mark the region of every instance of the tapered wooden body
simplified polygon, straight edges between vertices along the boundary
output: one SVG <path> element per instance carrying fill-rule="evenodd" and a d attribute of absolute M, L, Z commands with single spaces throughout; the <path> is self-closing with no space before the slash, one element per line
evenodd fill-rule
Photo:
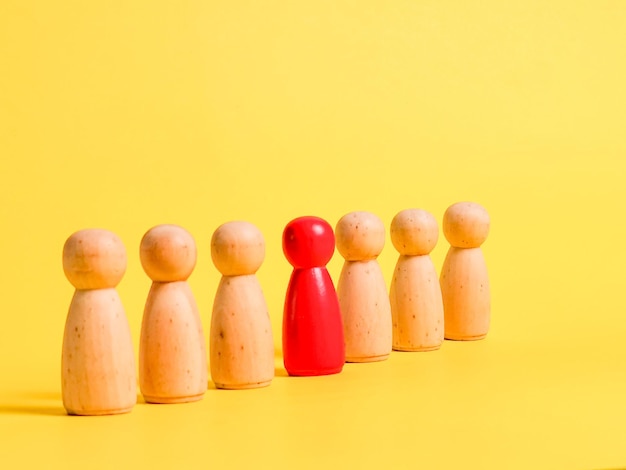
<path fill-rule="evenodd" d="M 293 270 L 289 283 L 285 301 L 283 321 L 283 351 L 285 368 L 290 375 L 301 376 L 327 375 L 341 372 L 345 361 L 345 347 L 342 321 L 338 299 L 334 285 L 325 266 Z"/>
<path fill-rule="evenodd" d="M 147 403 L 178 403 L 200 400 L 207 389 L 208 377 L 205 343 L 201 321 L 196 303 L 192 292 L 186 280 L 176 282 L 153 282 L 146 303 L 142 324 L 139 358 L 139 367 L 140 389 Z"/>
<path fill-rule="evenodd" d="M 401 255 L 397 262 L 391 284 L 390 291 L 391 310 L 393 319 L 393 349 L 401 351 L 427 351 L 439 349 L 444 339 L 444 318 L 442 296 L 438 277 L 433 263 L 429 255 L 413 256 L 407 256 Z"/>
<path fill-rule="evenodd" d="M 445 317 L 445 338 L 456 340 L 474 340 L 483 338 L 487 335 L 490 324 L 490 292 L 488 275 L 486 265 L 481 248 L 464 248 L 450 247 L 442 268 L 440 281 L 443 297 Z"/>
<path fill-rule="evenodd" d="M 274 347 L 270 320 L 266 303 L 260 284 L 254 274 L 249 275 L 223 276 L 218 287 L 213 307 L 210 336 L 210 357 L 211 377 L 217 388 L 230 389 L 250 389 L 269 385 L 274 377 Z"/>
<path fill-rule="evenodd" d="M 62 350 L 62 393 L 64 406 L 69 414 L 78 415 L 102 415 L 130 412 L 137 401 L 134 353 L 129 326 L 119 295 L 114 288 L 90 290 L 76 290 L 71 302 L 65 326 Z"/>
<path fill-rule="evenodd" d="M 343 266 L 337 286 L 337 291 L 344 328 L 346 362 L 369 362 L 385 360 L 389 355 L 392 348 L 392 325 L 389 299 L 383 275 L 377 260 L 373 259 L 364 261 L 346 261 Z"/>

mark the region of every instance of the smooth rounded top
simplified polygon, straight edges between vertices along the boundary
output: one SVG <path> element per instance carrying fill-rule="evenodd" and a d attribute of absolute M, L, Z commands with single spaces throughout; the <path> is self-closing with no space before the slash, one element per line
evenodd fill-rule
<path fill-rule="evenodd" d="M 222 275 L 227 276 L 246 275 L 253 274 L 260 268 L 265 256 L 265 241 L 261 232 L 255 225 L 244 221 L 232 221 L 224 224 L 217 228 L 212 237 L 211 244 L 211 254 L 213 262 Z"/>
<path fill-rule="evenodd" d="M 490 220 L 488 213 L 481 205 L 473 202 L 459 202 L 449 207 L 444 214 L 443 223 L 443 229 L 445 237 L 453 247 L 464 248 L 472 248 L 479 247 L 487 238 L 489 232 Z"/>
<path fill-rule="evenodd" d="M 335 240 L 332 228 L 329 223 L 319 217 L 309 216 L 297 218 L 288 223 L 283 232 L 283 251 L 287 259 L 292 266 L 297 269 L 304 269 L 316 267 L 324 267 L 330 260 L 334 252 L 335 244 Z"/>
<path fill-rule="evenodd" d="M 127 263 L 126 251 L 121 239 L 115 234 L 105 229 L 85 229 L 72 234 L 66 241 L 63 248 L 63 267 L 66 277 L 75 288 L 80 290 L 113 288 L 120 282 L 125 272 Z"/>
<path fill-rule="evenodd" d="M 396 249 L 401 255 L 410 256 L 420 256 L 429 254 L 437 244 L 439 233 L 437 222 L 434 216 L 430 213 L 421 209 L 407 209 L 400 212 L 392 219 L 390 232 L 392 243 Z"/>
<path fill-rule="evenodd" d="M 184 281 L 190 276 L 196 264 L 197 254 L 196 244 L 191 234 L 181 226 L 165 224 L 156 226 L 147 231 L 140 242 L 140 260 L 146 274 L 155 282 L 167 282 Z"/>
<path fill-rule="evenodd" d="M 337 224 L 335 230 L 336 246 L 341 255 L 348 261 L 369 260 L 376 259 L 381 253 L 385 243 L 385 228 L 383 222 L 375 215 L 371 213 L 362 211 L 348 213 L 343 216 Z"/>

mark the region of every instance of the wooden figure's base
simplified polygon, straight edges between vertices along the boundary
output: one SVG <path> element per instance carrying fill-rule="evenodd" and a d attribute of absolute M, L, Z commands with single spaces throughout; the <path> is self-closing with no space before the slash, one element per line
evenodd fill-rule
<path fill-rule="evenodd" d="M 215 383 L 216 388 L 220 389 L 233 390 L 242 390 L 260 388 L 266 387 L 271 384 L 272 380 L 267 381 L 255 383 L 245 384 L 221 384 Z"/>
<path fill-rule="evenodd" d="M 197 395 L 182 397 L 153 397 L 144 395 L 144 399 L 146 403 L 155 404 L 173 404 L 193 402 L 201 400 L 204 396 L 204 392 Z"/>
<path fill-rule="evenodd" d="M 343 368 L 343 364 L 341 367 L 325 370 L 286 370 L 290 376 L 316 376 L 331 375 L 336 374 L 341 372 Z"/>
<path fill-rule="evenodd" d="M 394 351 L 405 352 L 426 352 L 438 350 L 441 348 L 441 347 L 440 343 L 439 345 L 416 348 L 405 347 L 399 346 L 394 346 L 393 349 Z"/>
<path fill-rule="evenodd" d="M 384 355 L 375 356 L 367 357 L 346 357 L 346 362 L 349 363 L 366 363 L 383 361 L 388 359 L 389 355 L 390 354 L 386 354 Z"/>
<path fill-rule="evenodd" d="M 471 341 L 484 339 L 487 335 L 486 333 L 484 334 L 473 336 L 447 336 L 446 334 L 445 338 L 446 340 L 459 341 Z"/>
<path fill-rule="evenodd" d="M 101 416 L 108 415 L 125 414 L 131 412 L 134 406 L 129 407 L 109 410 L 74 410 L 66 409 L 68 415 L 77 416 Z"/>

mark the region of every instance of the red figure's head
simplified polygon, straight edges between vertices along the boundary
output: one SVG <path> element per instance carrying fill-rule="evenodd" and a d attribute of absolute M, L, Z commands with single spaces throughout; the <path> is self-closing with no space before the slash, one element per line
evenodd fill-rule
<path fill-rule="evenodd" d="M 329 223 L 320 218 L 311 216 L 305 216 L 293 220 L 287 224 L 283 233 L 283 251 L 289 263 L 297 269 L 302 269 L 325 266 L 333 256 L 335 245 L 335 240 L 332 228 Z"/>

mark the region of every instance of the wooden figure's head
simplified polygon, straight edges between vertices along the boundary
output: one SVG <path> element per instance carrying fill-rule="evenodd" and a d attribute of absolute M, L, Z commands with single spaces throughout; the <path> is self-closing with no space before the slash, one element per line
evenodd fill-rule
<path fill-rule="evenodd" d="M 337 224 L 335 230 L 336 246 L 341 255 L 348 261 L 371 260 L 376 259 L 381 253 L 385 243 L 385 228 L 383 223 L 380 218 L 373 214 L 368 212 L 359 211 L 349 213 L 343 216 Z"/>
<path fill-rule="evenodd" d="M 190 233 L 179 225 L 165 225 L 153 226 L 143 237 L 140 244 L 140 260 L 146 274 L 155 282 L 168 282 L 185 281 L 191 274 L 196 265 L 197 253 L 195 241 Z"/>
<path fill-rule="evenodd" d="M 459 202 L 449 207 L 446 211 L 443 218 L 443 231 L 446 238 L 451 246 L 459 248 L 473 248 L 480 247 L 487 238 L 490 226 L 490 218 L 485 208 L 478 204 L 473 202 Z"/>
<path fill-rule="evenodd" d="M 126 270 L 127 260 L 126 250 L 121 240 L 116 234 L 104 229 L 85 229 L 72 234 L 65 243 L 63 249 L 63 267 L 66 277 L 75 288 L 80 290 L 113 288 L 120 282 Z"/>
<path fill-rule="evenodd" d="M 303 216 L 295 219 L 288 223 L 283 232 L 283 251 L 287 259 L 292 266 L 297 269 L 305 269 L 317 267 L 324 267 L 330 260 L 334 252 L 335 244 L 335 239 L 332 228 L 327 221 L 318 217 L 310 216 Z"/>
<path fill-rule="evenodd" d="M 232 221 L 222 225 L 214 232 L 211 242 L 211 254 L 214 265 L 225 276 L 233 276 L 254 274 L 261 266 L 265 256 L 265 242 L 262 234 L 256 226 L 246 221 Z"/>
<path fill-rule="evenodd" d="M 394 246 L 401 255 L 410 256 L 419 256 L 429 254 L 437 244 L 439 233 L 437 222 L 432 214 L 422 209 L 407 209 L 398 213 L 393 219 L 391 223 L 391 239 Z"/>

